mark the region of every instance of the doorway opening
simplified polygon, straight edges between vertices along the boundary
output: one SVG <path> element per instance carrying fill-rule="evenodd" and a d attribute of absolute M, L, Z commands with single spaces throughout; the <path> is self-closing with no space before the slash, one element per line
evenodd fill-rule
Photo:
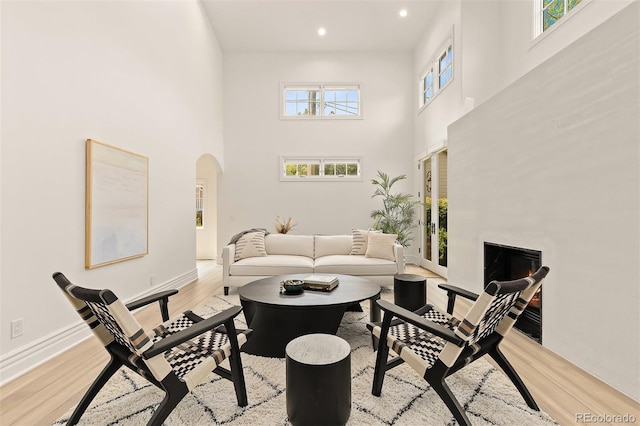
<path fill-rule="evenodd" d="M 422 255 L 420 261 L 423 267 L 437 273 L 443 277 L 447 277 L 448 231 L 448 181 L 447 177 L 448 159 L 447 150 L 443 149 L 421 160 L 421 168 L 423 172 L 423 183 L 422 187 L 424 208 L 421 222 L 422 236 L 422 245 L 420 249 Z"/>
<path fill-rule="evenodd" d="M 221 169 L 217 160 L 211 154 L 204 154 L 196 161 L 195 204 L 195 211 L 194 224 L 196 235 L 196 260 L 217 260 L 217 238 L 218 234 L 217 225 L 218 197 L 217 189 L 218 177 Z"/>

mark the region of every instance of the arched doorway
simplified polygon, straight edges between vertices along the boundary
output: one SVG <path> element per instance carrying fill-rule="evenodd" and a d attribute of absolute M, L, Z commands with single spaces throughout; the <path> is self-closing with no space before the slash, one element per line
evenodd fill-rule
<path fill-rule="evenodd" d="M 197 159 L 196 169 L 196 260 L 216 260 L 217 255 L 217 190 L 218 176 L 221 171 L 218 161 L 210 154 L 204 154 Z"/>

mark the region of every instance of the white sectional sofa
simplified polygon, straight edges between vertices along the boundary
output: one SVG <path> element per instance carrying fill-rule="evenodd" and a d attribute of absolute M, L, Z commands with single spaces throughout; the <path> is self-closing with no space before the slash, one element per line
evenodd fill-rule
<path fill-rule="evenodd" d="M 274 275 L 313 273 L 327 273 L 363 276 L 383 286 L 392 286 L 394 274 L 404 273 L 403 247 L 394 241 L 394 236 L 378 233 L 370 238 L 371 232 L 360 230 L 354 230 L 354 235 L 310 235 L 268 234 L 253 232 L 244 235 L 235 243 L 223 247 L 223 281 L 224 291 L 227 295 L 230 287 L 239 287 L 256 280 Z M 364 232 L 364 241 L 361 239 Z"/>

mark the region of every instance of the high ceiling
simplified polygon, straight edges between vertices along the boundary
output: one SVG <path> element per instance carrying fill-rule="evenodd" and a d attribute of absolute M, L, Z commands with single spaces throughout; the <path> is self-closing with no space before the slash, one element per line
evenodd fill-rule
<path fill-rule="evenodd" d="M 201 0 L 223 51 L 228 52 L 319 52 L 326 51 L 337 52 L 360 51 L 411 51 L 421 38 L 442 0 L 233 0 Z M 318 36 L 319 27 L 326 28 L 326 35 Z M 407 17 L 401 17 L 399 13 L 404 8 L 407 12 Z"/>

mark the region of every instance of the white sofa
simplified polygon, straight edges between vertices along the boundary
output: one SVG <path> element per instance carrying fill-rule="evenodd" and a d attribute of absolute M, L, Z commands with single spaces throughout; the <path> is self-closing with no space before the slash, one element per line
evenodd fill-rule
<path fill-rule="evenodd" d="M 363 254 L 351 254 L 355 249 L 353 235 L 311 235 L 267 234 L 264 238 L 264 249 L 259 255 L 236 259 L 236 244 L 229 244 L 223 248 L 223 281 L 224 291 L 227 295 L 230 287 L 240 287 L 250 282 L 266 277 L 286 274 L 325 273 L 363 276 L 383 286 L 393 286 L 393 275 L 404 272 L 404 249 L 399 243 L 391 242 L 383 255 L 376 257 L 377 253 L 371 250 Z M 239 246 L 247 242 L 238 241 Z"/>

